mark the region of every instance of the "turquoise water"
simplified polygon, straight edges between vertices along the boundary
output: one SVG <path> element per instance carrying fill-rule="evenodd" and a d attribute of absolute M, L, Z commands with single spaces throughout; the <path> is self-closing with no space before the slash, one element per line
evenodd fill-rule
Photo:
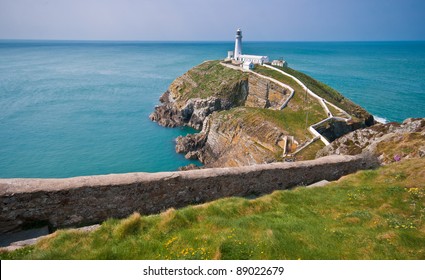
<path fill-rule="evenodd" d="M 180 166 L 192 163 L 174 152 L 174 139 L 179 135 L 189 133 L 189 129 L 173 129 L 161 127 L 147 119 L 160 96 L 174 79 L 189 69 L 205 60 L 222 58 L 233 46 L 233 42 L 213 43 L 67 42 L 31 41 L 0 41 L 0 177 L 66 177 L 87 175 L 144 171 L 148 172 L 174 170 Z M 283 57 L 291 67 L 302 71 L 330 85 L 377 116 L 393 121 L 400 121 L 408 117 L 425 117 L 425 42 L 383 43 L 272 43 L 249 42 L 244 44 L 243 53 L 264 54 L 274 58 Z"/>

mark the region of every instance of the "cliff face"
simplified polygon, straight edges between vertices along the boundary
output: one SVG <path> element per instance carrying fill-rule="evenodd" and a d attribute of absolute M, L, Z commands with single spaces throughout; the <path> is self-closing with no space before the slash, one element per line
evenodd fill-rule
<path fill-rule="evenodd" d="M 193 68 L 173 82 L 165 93 L 160 98 L 161 105 L 155 107 L 155 111 L 150 115 L 150 119 L 163 126 L 170 127 L 187 125 L 201 131 L 196 134 L 176 138 L 176 152 L 187 154 L 185 158 L 198 159 L 208 167 L 240 166 L 282 161 L 283 151 L 293 152 L 298 146 L 308 142 L 311 137 L 306 128 L 306 118 L 311 122 L 326 118 L 320 106 L 308 97 L 294 97 L 283 111 L 279 109 L 290 96 L 290 90 L 262 76 L 233 69 L 221 65 L 219 61 L 209 61 Z M 305 110 L 309 111 L 306 116 Z"/>
<path fill-rule="evenodd" d="M 278 125 L 270 119 L 265 118 L 261 113 L 266 109 L 258 110 L 254 108 L 240 107 L 231 110 L 213 113 L 205 122 L 205 129 L 196 135 L 192 135 L 177 138 L 176 152 L 185 153 L 188 158 L 197 158 L 209 167 L 213 167 L 232 166 L 232 167 L 273 162 L 278 160 L 282 155 L 285 135 L 290 135 L 284 128 Z"/>
<path fill-rule="evenodd" d="M 150 115 L 150 119 L 163 126 L 172 127 L 187 125 L 201 131 L 206 117 L 216 111 L 228 110 L 234 107 L 243 106 L 263 108 L 278 108 L 290 94 L 288 90 L 281 87 L 274 83 L 251 74 L 245 73 L 222 66 L 218 61 L 209 61 L 193 68 L 173 82 L 168 89 L 160 98 L 161 105 L 157 106 L 154 112 Z"/>
<path fill-rule="evenodd" d="M 425 157 L 425 118 L 407 119 L 402 123 L 376 124 L 370 127 L 356 130 L 345 135 L 339 138 L 318 152 L 316 157 L 339 154 L 346 155 L 355 155 L 367 152 L 371 153 L 377 156 L 381 163 L 385 164 L 400 160 L 404 158 L 410 158 Z"/>
<path fill-rule="evenodd" d="M 150 115 L 150 119 L 157 122 L 161 125 L 168 127 L 173 127 L 186 125 L 194 128 L 198 130 L 202 129 L 203 123 L 206 117 L 215 111 L 227 110 L 233 107 L 243 105 L 248 95 L 248 75 L 239 71 L 228 69 L 220 65 L 218 61 L 210 61 L 193 68 L 183 75 L 172 82 L 168 89 L 160 98 L 161 105 L 157 106 L 154 112 Z"/>

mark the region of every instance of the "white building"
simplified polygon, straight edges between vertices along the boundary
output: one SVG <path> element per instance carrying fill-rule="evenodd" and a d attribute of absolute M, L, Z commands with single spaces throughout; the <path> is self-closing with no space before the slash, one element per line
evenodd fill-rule
<path fill-rule="evenodd" d="M 247 62 L 251 62 L 255 64 L 259 64 L 261 65 L 265 63 L 269 62 L 269 60 L 267 56 L 251 55 L 241 55 L 239 58 L 240 61 Z"/>
<path fill-rule="evenodd" d="M 228 51 L 227 59 L 229 59 L 229 60 L 233 59 L 234 55 L 234 52 L 232 51 Z"/>
<path fill-rule="evenodd" d="M 240 28 L 236 31 L 235 48 L 232 57 L 231 51 L 228 52 L 228 56 L 227 57 L 228 59 L 232 59 L 238 62 L 251 62 L 254 64 L 259 64 L 261 65 L 269 62 L 269 58 L 266 56 L 254 55 L 250 55 L 242 54 L 242 32 Z"/>
<path fill-rule="evenodd" d="M 283 60 L 273 60 L 271 64 L 271 65 L 276 66 L 285 67 L 287 66 L 287 62 Z"/>
<path fill-rule="evenodd" d="M 245 61 L 242 65 L 243 69 L 246 70 L 250 70 L 254 69 L 254 63 L 251 61 Z"/>

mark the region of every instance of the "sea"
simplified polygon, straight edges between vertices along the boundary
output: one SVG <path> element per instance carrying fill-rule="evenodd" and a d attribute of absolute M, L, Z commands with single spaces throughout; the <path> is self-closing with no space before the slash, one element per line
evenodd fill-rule
<path fill-rule="evenodd" d="M 148 116 L 159 103 L 158 99 L 174 79 L 205 60 L 223 59 L 233 47 L 234 42 L 126 42 L 104 41 L 16 41 L 0 40 L 0 178 L 22 177 L 29 178 L 59 178 L 88 175 L 135 172 L 153 172 L 177 170 L 181 166 L 200 162 L 187 160 L 174 150 L 175 138 L 196 131 L 188 128 L 164 128 L 149 120 Z M 369 111 L 381 121 L 401 121 L 410 117 L 425 117 L 425 42 L 243 42 L 243 53 L 267 55 L 272 59 L 285 59 L 290 67 L 303 72 L 329 85 Z"/>

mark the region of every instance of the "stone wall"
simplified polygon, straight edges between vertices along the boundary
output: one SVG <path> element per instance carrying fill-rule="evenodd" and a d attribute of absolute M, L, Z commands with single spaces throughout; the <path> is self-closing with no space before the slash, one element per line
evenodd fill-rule
<path fill-rule="evenodd" d="M 334 180 L 344 175 L 363 169 L 372 168 L 378 166 L 376 160 L 364 155 L 359 156 L 330 156 L 310 161 L 290 163 L 278 163 L 231 168 L 216 168 L 176 172 L 144 173 L 113 174 L 109 175 L 79 177 L 63 179 L 0 179 L 0 233 L 18 230 L 26 226 L 36 224 L 47 224 L 54 228 L 84 225 L 102 222 L 108 218 L 123 218 L 136 211 L 143 214 L 157 213 L 171 207 L 179 208 L 187 205 L 211 201 L 219 198 L 233 196 L 244 196 L 252 194 L 265 194 L 299 185 L 306 185 L 322 180 Z"/>

